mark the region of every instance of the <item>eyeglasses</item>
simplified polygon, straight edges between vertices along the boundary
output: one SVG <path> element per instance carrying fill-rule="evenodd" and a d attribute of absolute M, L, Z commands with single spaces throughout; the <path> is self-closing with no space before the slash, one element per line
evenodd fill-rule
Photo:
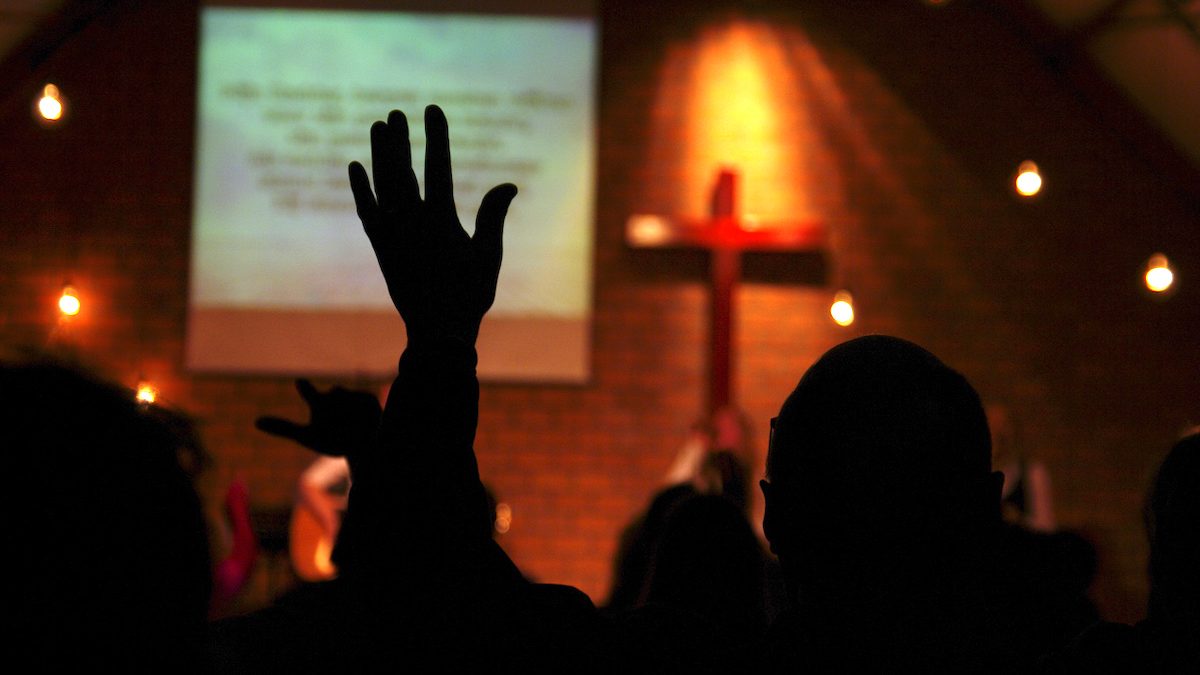
<path fill-rule="evenodd" d="M 777 427 L 778 416 L 771 418 L 769 424 L 768 449 L 768 455 L 770 455 L 773 450 L 776 429 Z"/>

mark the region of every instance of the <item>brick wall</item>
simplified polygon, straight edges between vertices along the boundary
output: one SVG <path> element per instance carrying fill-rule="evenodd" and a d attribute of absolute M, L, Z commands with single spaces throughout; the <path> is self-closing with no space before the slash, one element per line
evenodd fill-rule
<path fill-rule="evenodd" d="M 630 213 L 700 213 L 711 168 L 687 164 L 704 145 L 692 126 L 701 50 L 738 32 L 755 36 L 779 106 L 772 150 L 782 158 L 784 187 L 747 189 L 747 207 L 781 219 L 780 204 L 797 204 L 832 230 L 826 256 L 750 257 L 738 302 L 736 391 L 756 430 L 761 463 L 767 422 L 808 364 L 841 339 L 869 332 L 889 332 L 920 342 L 966 373 L 987 400 L 1006 402 L 1020 425 L 1025 448 L 1050 469 L 1060 523 L 1087 533 L 1103 555 L 1095 596 L 1109 617 L 1136 619 L 1145 595 L 1140 499 L 1153 468 L 1183 424 L 1200 422 L 1200 313 L 1188 270 L 1200 269 L 1200 208 L 1195 186 L 1160 172 L 1135 138 L 1119 133 L 1024 40 L 1004 13 L 978 3 L 957 3 L 943 11 L 901 2 L 734 3 L 700 10 L 695 3 L 603 3 L 592 383 L 585 386 L 485 385 L 477 446 L 482 474 L 515 514 L 503 543 L 527 573 L 541 580 L 575 584 L 602 601 L 617 532 L 646 502 L 705 404 L 706 259 L 699 253 L 628 251 L 621 238 Z M 196 22 L 192 3 L 123 3 L 86 27 L 22 81 L 0 83 L 0 345 L 69 348 L 124 383 L 153 378 L 167 400 L 196 414 L 218 465 L 204 486 L 213 495 L 235 474 L 247 478 L 256 507 L 286 507 L 306 453 L 253 431 L 253 418 L 263 413 L 303 415 L 289 378 L 193 376 L 181 368 L 187 291 Z M 1160 248 L 1174 259 L 1181 286 L 1167 302 L 1148 299 L 1138 286 L 1139 265 Z M 44 81 L 56 81 L 70 98 L 70 118 L 51 130 L 31 118 L 29 102 Z M 1016 164 L 1029 157 L 1039 161 L 1048 184 L 1039 199 L 1020 202 L 1007 186 Z M 65 330 L 55 330 L 54 300 L 67 279 L 79 287 L 86 310 Z M 843 283 L 855 291 L 859 322 L 841 330 L 826 318 L 831 292 Z M 250 604 L 266 599 L 273 581 L 260 575 Z"/>

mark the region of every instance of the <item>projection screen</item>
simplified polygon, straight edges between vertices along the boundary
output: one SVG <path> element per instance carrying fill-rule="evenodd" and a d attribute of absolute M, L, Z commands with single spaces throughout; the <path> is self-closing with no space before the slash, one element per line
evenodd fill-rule
<path fill-rule="evenodd" d="M 506 220 L 504 264 L 495 305 L 483 325 L 479 343 L 479 376 L 491 380 L 582 382 L 589 377 L 592 247 L 594 206 L 596 29 L 593 17 L 418 13 L 207 6 L 201 9 L 191 278 L 187 348 L 188 368 L 200 372 L 369 375 L 393 372 L 405 336 L 356 215 L 345 172 L 351 159 L 369 165 L 368 127 L 396 107 L 408 113 L 419 179 L 424 146 L 422 111 L 427 102 L 442 105 L 449 119 L 457 206 L 464 227 L 471 233 L 480 197 L 494 184 L 513 181 L 521 189 Z"/>

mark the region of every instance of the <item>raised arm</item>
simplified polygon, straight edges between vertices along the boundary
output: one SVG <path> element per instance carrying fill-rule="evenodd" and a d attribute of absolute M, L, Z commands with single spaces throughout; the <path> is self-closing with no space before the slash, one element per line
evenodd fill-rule
<path fill-rule="evenodd" d="M 503 222 L 517 187 L 507 183 L 489 190 L 480 207 L 473 237 L 462 228 L 454 204 L 447 121 L 439 107 L 426 108 L 425 196 L 422 200 L 412 164 L 407 118 L 397 110 L 371 128 L 374 191 L 363 166 L 355 161 L 348 170 L 359 217 L 372 245 L 392 300 L 404 321 L 409 339 L 385 408 L 376 444 L 352 465 L 355 483 L 335 560 L 344 572 L 372 569 L 384 575 L 395 574 L 398 567 L 419 572 L 439 571 L 453 576 L 461 566 L 479 567 L 481 557 L 490 554 L 490 522 L 473 450 L 478 413 L 475 342 L 482 318 L 494 300 L 501 259 Z"/>

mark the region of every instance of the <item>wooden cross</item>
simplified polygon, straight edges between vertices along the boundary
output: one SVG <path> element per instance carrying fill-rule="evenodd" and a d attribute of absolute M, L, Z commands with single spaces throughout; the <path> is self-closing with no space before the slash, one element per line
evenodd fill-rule
<path fill-rule="evenodd" d="M 704 219 L 670 219 L 658 216 L 636 215 L 627 221 L 626 236 L 628 245 L 635 248 L 696 248 L 710 251 L 711 282 L 709 415 L 731 405 L 735 348 L 732 337 L 734 318 L 736 285 L 740 276 L 741 254 L 748 251 L 796 253 L 821 249 L 825 243 L 825 229 L 819 222 L 761 223 L 754 219 L 738 216 L 736 209 L 737 174 L 732 169 L 723 168 L 719 171 L 711 202 L 711 217 Z"/>

